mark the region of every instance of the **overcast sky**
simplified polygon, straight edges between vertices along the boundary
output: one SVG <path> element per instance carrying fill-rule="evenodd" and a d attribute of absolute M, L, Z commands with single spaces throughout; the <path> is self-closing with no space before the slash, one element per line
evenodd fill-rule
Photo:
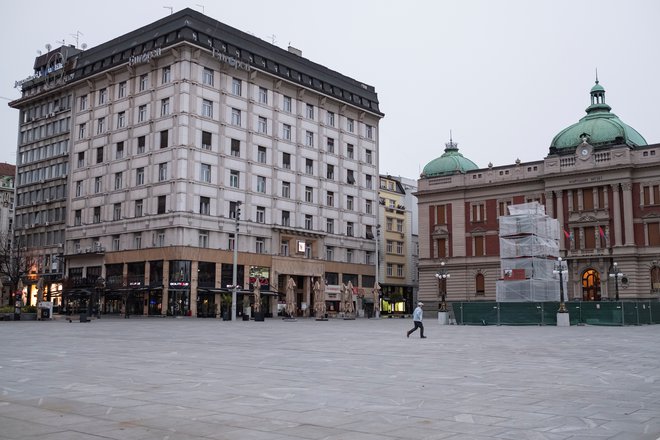
<path fill-rule="evenodd" d="M 596 69 L 613 112 L 643 135 L 649 144 L 660 143 L 660 1 L 650 0 L 611 1 L 537 0 L 503 1 L 487 0 L 423 1 L 351 0 L 313 1 L 307 0 L 183 1 L 173 0 L 39 1 L 5 3 L 2 8 L 6 21 L 0 29 L 5 49 L 0 80 L 0 162 L 16 163 L 16 148 L 18 112 L 7 107 L 6 101 L 20 96 L 13 82 L 30 76 L 37 50 L 45 52 L 45 45 L 75 44 L 74 34 L 80 32 L 79 43 L 93 47 L 168 15 L 170 5 L 176 11 L 189 7 L 286 49 L 289 44 L 302 50 L 304 57 L 376 88 L 385 117 L 380 124 L 380 172 L 416 179 L 426 164 L 443 153 L 451 131 L 461 153 L 482 167 L 544 158 L 554 134 L 581 118 L 590 102 L 589 91 L 594 83 Z"/>

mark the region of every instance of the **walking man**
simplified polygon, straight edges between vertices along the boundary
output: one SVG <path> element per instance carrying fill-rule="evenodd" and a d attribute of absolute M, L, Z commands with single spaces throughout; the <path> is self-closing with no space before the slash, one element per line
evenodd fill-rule
<path fill-rule="evenodd" d="M 417 306 L 413 313 L 414 328 L 407 332 L 407 337 L 408 337 L 419 328 L 420 330 L 420 338 L 427 338 L 424 335 L 424 327 L 422 322 L 423 316 L 423 309 L 422 311 L 423 304 L 422 302 L 418 302 Z"/>

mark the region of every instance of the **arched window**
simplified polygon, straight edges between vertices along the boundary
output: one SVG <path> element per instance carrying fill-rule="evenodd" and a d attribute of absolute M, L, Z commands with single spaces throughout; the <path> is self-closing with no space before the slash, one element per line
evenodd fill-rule
<path fill-rule="evenodd" d="M 476 295 L 485 295 L 485 279 L 483 274 L 479 273 L 475 276 Z"/>
<path fill-rule="evenodd" d="M 660 267 L 658 266 L 653 266 L 650 271 L 651 285 L 651 291 L 655 293 L 659 293 L 660 291 Z"/>
<path fill-rule="evenodd" d="M 584 272 L 582 276 L 582 285 L 583 301 L 601 301 L 600 276 L 596 270 L 590 269 Z"/>

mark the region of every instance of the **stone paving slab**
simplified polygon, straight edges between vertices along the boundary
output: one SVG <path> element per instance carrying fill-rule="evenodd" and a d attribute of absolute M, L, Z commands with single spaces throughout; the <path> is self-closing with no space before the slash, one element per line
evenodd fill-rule
<path fill-rule="evenodd" d="M 398 319 L 331 321 L 268 319 L 264 322 L 196 319 L 102 319 L 84 323 L 63 321 L 0 322 L 0 440 L 137 440 L 158 439 L 277 440 L 281 439 L 338 440 L 414 439 L 483 440 L 660 440 L 660 326 L 620 327 L 542 327 L 442 326 L 431 320 L 426 321 L 426 339 L 404 337 L 412 322 Z"/>

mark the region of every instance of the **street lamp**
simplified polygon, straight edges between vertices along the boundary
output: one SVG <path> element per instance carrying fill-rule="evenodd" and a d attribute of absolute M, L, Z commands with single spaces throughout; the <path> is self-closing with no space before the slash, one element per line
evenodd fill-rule
<path fill-rule="evenodd" d="M 435 276 L 438 280 L 438 286 L 440 291 L 441 297 L 441 301 L 439 311 L 442 312 L 447 312 L 446 299 L 446 282 L 450 275 L 445 268 L 445 263 L 444 260 L 441 264 L 441 268 L 438 273 L 435 274 Z"/>
<path fill-rule="evenodd" d="M 619 302 L 619 280 L 624 277 L 624 274 L 619 271 L 617 262 L 614 262 L 611 271 L 609 275 L 610 278 L 614 278 L 615 282 L 615 300 Z"/>
<path fill-rule="evenodd" d="M 240 216 L 241 212 L 240 207 L 242 203 L 241 201 L 237 201 L 235 211 L 235 226 L 233 258 L 233 267 L 232 290 L 231 320 L 236 320 L 237 292 L 238 285 L 237 282 L 237 271 L 238 249 L 238 240 L 239 224 Z"/>
<path fill-rule="evenodd" d="M 559 308 L 558 313 L 569 313 L 565 305 L 564 298 L 564 293 L 563 278 L 564 274 L 568 275 L 568 270 L 566 265 L 560 256 L 552 274 L 559 275 L 560 291 L 560 304 Z"/>

